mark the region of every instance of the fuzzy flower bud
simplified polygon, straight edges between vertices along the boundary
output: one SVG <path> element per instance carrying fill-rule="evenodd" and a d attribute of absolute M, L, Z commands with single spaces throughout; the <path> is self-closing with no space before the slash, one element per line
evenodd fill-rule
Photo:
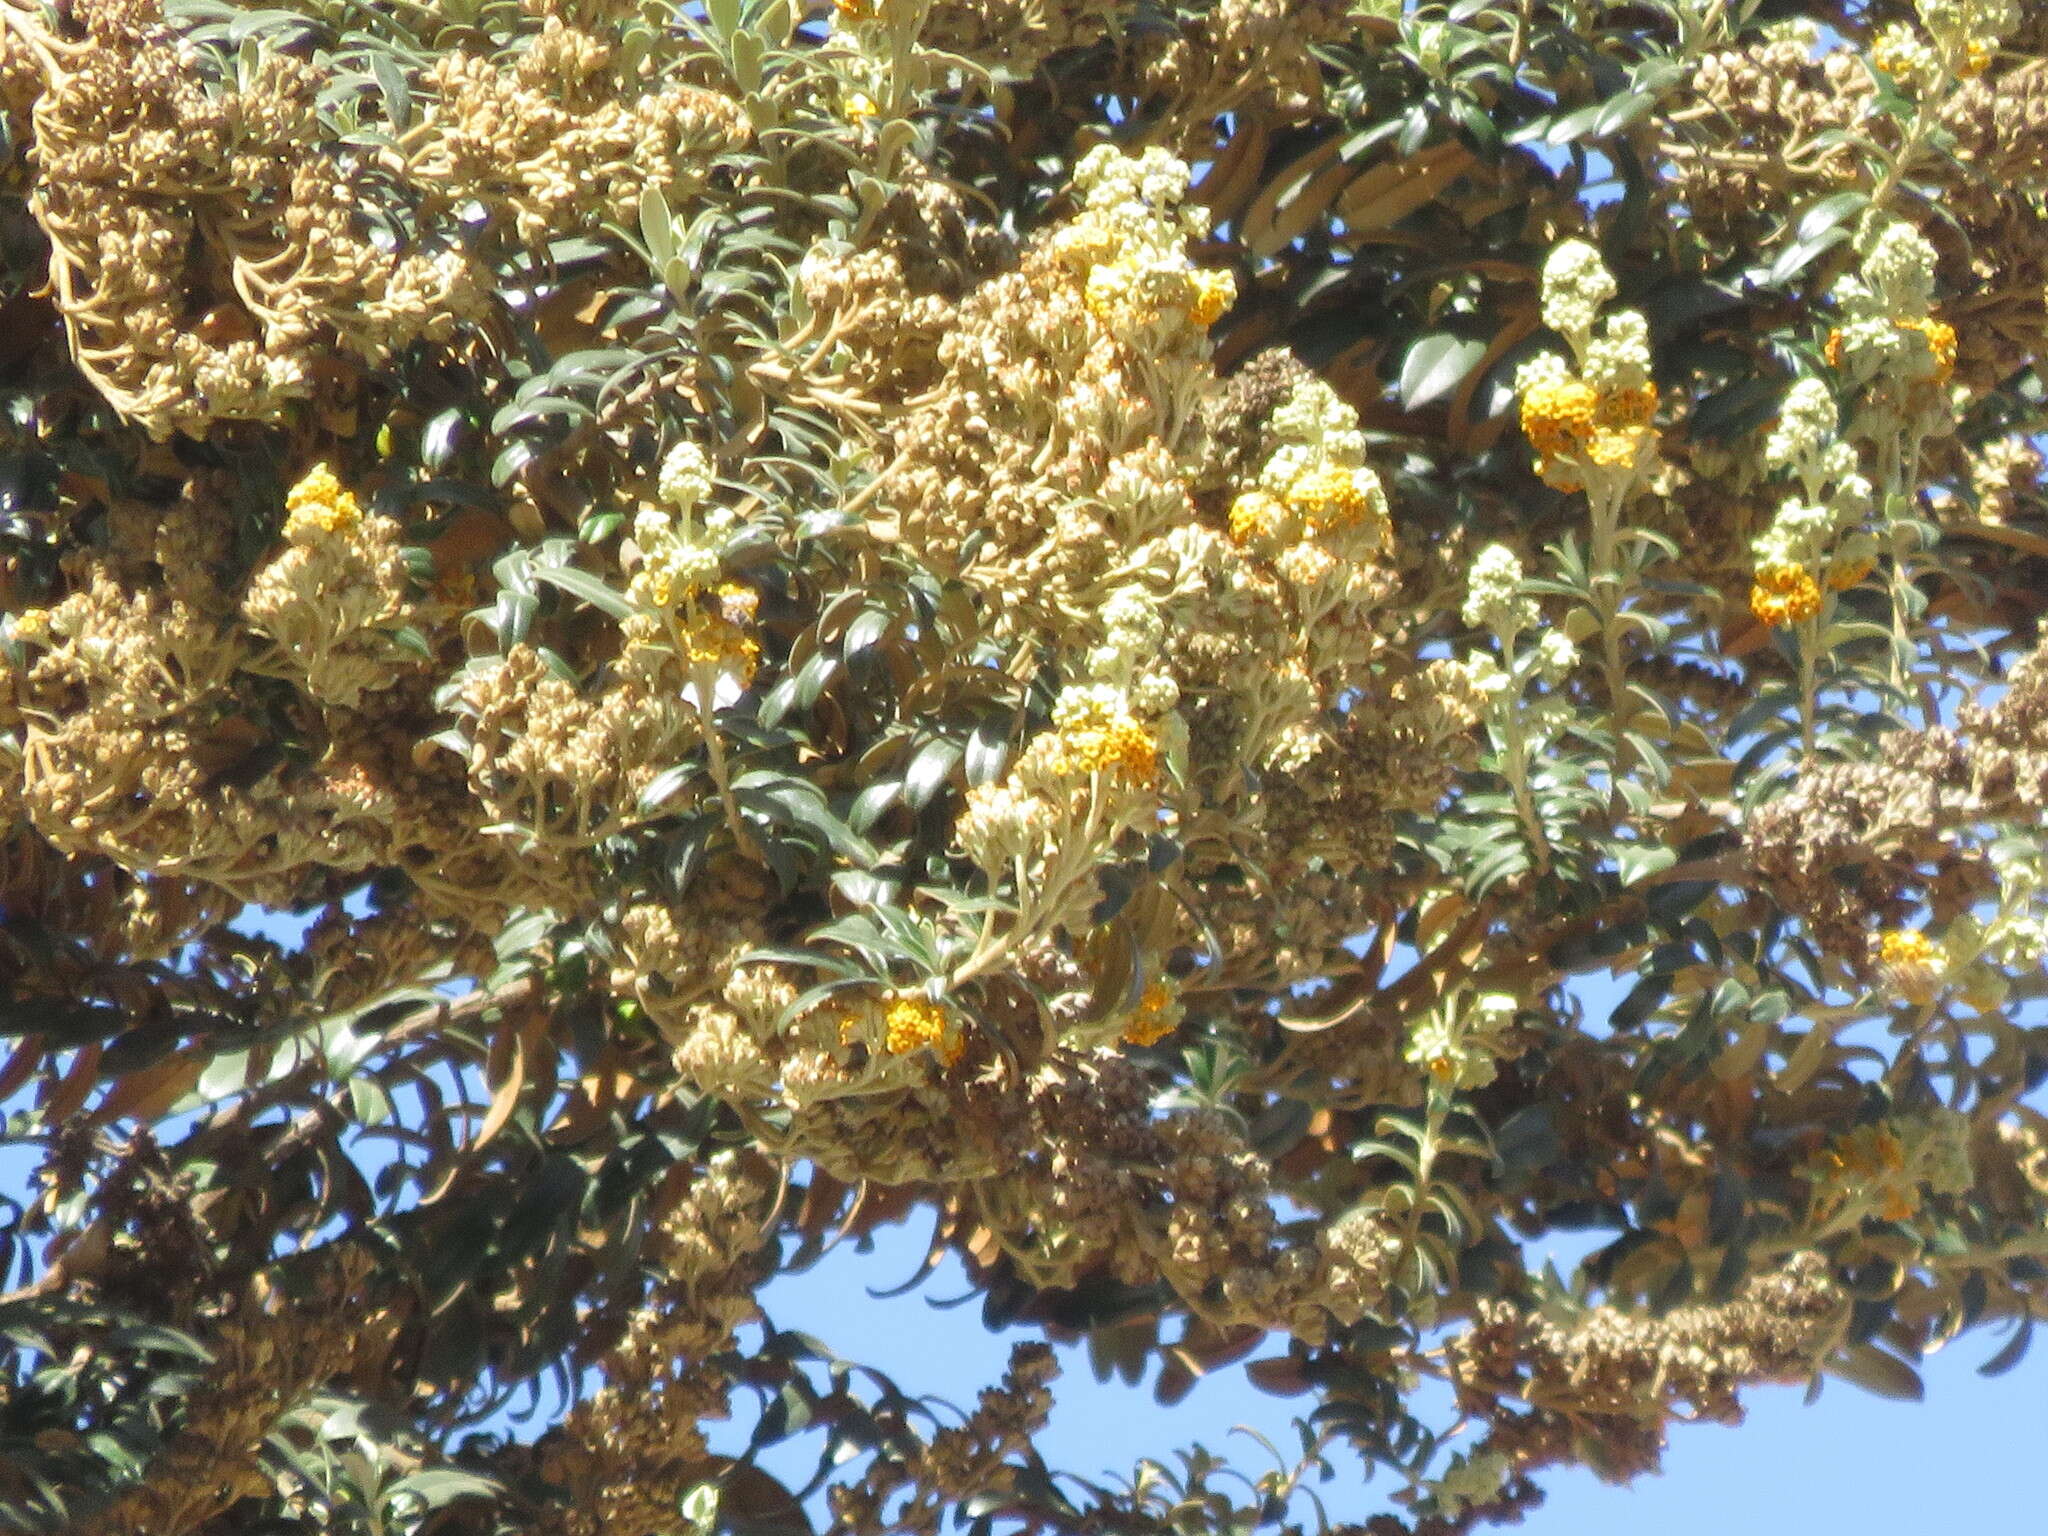
<path fill-rule="evenodd" d="M 1535 625 L 1539 616 L 1535 603 L 1518 590 L 1525 574 L 1519 558 L 1504 545 L 1493 544 L 1478 552 L 1468 577 L 1468 592 L 1461 614 L 1466 625 L 1476 628 L 1486 628 L 1505 638 Z"/>
<path fill-rule="evenodd" d="M 1597 250 L 1587 242 L 1570 239 L 1557 247 L 1545 263 L 1542 278 L 1542 317 L 1546 325 L 1581 344 L 1589 334 L 1601 308 L 1617 294 L 1618 286 Z"/>
<path fill-rule="evenodd" d="M 1839 418 L 1833 396 L 1824 382 L 1808 376 L 1795 383 L 1782 404 L 1777 425 L 1765 443 L 1765 464 L 1774 469 L 1792 469 L 1822 454 L 1838 432 Z"/>
<path fill-rule="evenodd" d="M 663 458 L 657 480 L 657 492 L 661 500 L 680 513 L 687 514 L 712 491 L 713 481 L 709 459 L 697 444 L 685 441 L 673 446 Z"/>
<path fill-rule="evenodd" d="M 1536 674 L 1544 683 L 1554 686 L 1564 681 L 1577 665 L 1579 654 L 1577 646 L 1562 630 L 1551 629 L 1545 631 L 1536 642 L 1534 653 Z"/>

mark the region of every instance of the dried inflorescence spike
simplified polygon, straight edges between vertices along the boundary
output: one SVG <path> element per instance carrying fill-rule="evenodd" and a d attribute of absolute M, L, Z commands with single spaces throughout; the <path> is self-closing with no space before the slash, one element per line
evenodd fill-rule
<path fill-rule="evenodd" d="M 442 342 L 487 315 L 491 280 L 474 243 L 426 232 L 408 243 L 376 237 L 362 216 L 366 205 L 404 225 L 463 204 L 503 216 L 526 243 L 602 221 L 630 222 L 643 187 L 661 187 L 678 205 L 702 187 L 712 162 L 745 142 L 751 131 L 734 102 L 681 82 L 653 88 L 610 68 L 611 44 L 553 18 L 510 58 L 444 54 L 408 87 L 419 117 L 403 136 L 404 196 L 382 167 L 331 142 L 315 106 L 328 81 L 317 64 L 261 49 L 246 70 L 201 52 L 151 7 L 85 6 L 98 28 L 96 46 L 79 50 L 45 34 L 21 11 L 4 26 L 9 104 L 22 94 L 24 48 L 44 74 L 33 126 L 39 176 L 36 212 L 52 244 L 52 282 L 79 362 L 112 402 L 155 436 L 203 435 L 211 421 L 266 419 L 316 391 L 334 345 L 372 364 L 421 339 Z"/>
<path fill-rule="evenodd" d="M 1651 1446 L 1661 1441 L 1661 1425 L 1683 1409 L 1699 1417 L 1734 1423 L 1742 1416 L 1737 1394 L 1746 1385 L 1806 1378 L 1833 1339 L 1850 1299 L 1820 1254 L 1803 1252 L 1774 1273 L 1751 1278 L 1731 1301 L 1680 1307 L 1660 1317 L 1642 1316 L 1611 1306 L 1595 1307 L 1566 1323 L 1519 1311 L 1508 1301 L 1481 1302 L 1473 1328 L 1451 1340 L 1448 1363 L 1463 1404 L 1507 1429 L 1516 1422 L 1508 1403 L 1522 1404 L 1542 1415 L 1590 1416 L 1597 1421 L 1638 1423 L 1652 1432 Z"/>

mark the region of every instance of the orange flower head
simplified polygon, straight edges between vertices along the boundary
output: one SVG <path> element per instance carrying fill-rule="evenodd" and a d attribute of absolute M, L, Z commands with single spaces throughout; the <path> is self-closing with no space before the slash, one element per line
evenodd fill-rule
<path fill-rule="evenodd" d="M 1775 564 L 1759 568 L 1750 595 L 1751 612 L 1761 621 L 1774 627 L 1784 627 L 1804 622 L 1819 614 L 1822 601 L 1819 585 L 1803 565 Z"/>
<path fill-rule="evenodd" d="M 950 1010 L 920 993 L 895 995 L 884 1009 L 884 1048 L 890 1055 L 904 1055 L 929 1046 L 946 1066 L 956 1062 L 965 1049 L 964 1037 L 954 1029 Z"/>
<path fill-rule="evenodd" d="M 1171 1035 L 1178 1026 L 1180 1015 L 1172 990 L 1162 982 L 1154 981 L 1145 988 L 1135 1012 L 1124 1028 L 1122 1037 L 1125 1042 L 1139 1047 L 1150 1046 Z"/>
<path fill-rule="evenodd" d="M 1599 395 L 1591 386 L 1573 377 L 1535 385 L 1524 394 L 1519 408 L 1523 430 L 1540 458 L 1551 458 L 1575 453 L 1592 433 L 1600 403 Z"/>

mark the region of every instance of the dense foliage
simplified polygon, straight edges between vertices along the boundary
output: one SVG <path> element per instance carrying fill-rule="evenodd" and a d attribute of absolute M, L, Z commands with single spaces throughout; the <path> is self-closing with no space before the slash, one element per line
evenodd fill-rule
<path fill-rule="evenodd" d="M 1973 1327 L 2005 1369 L 2048 1300 L 2048 822 L 2048 511 L 2039 486 L 2048 308 L 2048 12 L 2010 0 L 1503 0 L 1351 5 L 1334 0 L 364 0 L 0 0 L 0 1101 L 19 1198 L 0 1198 L 0 1529 L 146 1535 L 561 1533 L 1309 1530 L 1383 1500 L 1369 1530 L 1449 1536 L 1531 1507 L 1545 1467 L 1652 1470 L 1674 1419 L 1737 1420 L 1746 1384 L 1835 1377 L 1915 1396 L 1919 1355 Z M 773 1278 L 899 1220 L 966 1264 L 990 1325 L 1022 1331 L 1008 1374 L 963 1415 L 774 1325 Z M 1059 1341 L 1086 1336 L 1096 1365 L 1176 1398 L 1222 1368 L 1302 1401 L 1300 1458 L 1240 1479 L 1198 1454 L 1096 1484 L 1037 1458 Z M 1526 1241 L 1604 1231 L 1571 1278 L 1525 1265 Z M 811 1488 L 784 1487 L 754 1457 L 793 1437 L 819 1452 Z"/>

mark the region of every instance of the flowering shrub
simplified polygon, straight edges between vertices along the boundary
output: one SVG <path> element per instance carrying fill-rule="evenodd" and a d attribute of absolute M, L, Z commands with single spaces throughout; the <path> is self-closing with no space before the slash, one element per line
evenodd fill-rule
<path fill-rule="evenodd" d="M 1919 1355 L 1969 1329 L 2004 1330 L 1990 1367 L 2015 1364 L 2047 1299 L 2048 520 L 2039 447 L 2048 316 L 2048 22 L 2009 0 L 1759 8 L 1695 0 L 1636 6 L 714 0 L 703 3 L 0 0 L 0 1112 L 36 1176 L 0 1205 L 0 1527 L 18 1531 L 548 1533 L 1306 1530 L 1306 1482 L 1353 1453 L 1392 1479 L 1316 1495 L 1375 1535 L 1446 1536 L 1520 1516 L 1564 1463 L 1620 1480 L 1655 1468 L 1672 1420 L 1738 1420 L 1746 1387 L 1834 1376 L 1910 1397 Z M 775 1276 L 912 1217 L 966 1268 L 991 1324 L 1032 1330 L 961 1423 L 775 1325 Z M 1062 1343 L 1086 1335 L 1096 1362 L 1172 1402 L 1210 1369 L 1306 1397 L 1301 1459 L 1240 1485 L 1206 1452 L 1118 1483 L 1051 1477 L 1036 1454 Z M 1562 1282 L 1524 1246 L 1587 1226 L 1613 1234 Z M 813 1488 L 786 1489 L 753 1456 L 798 1436 L 823 1452 Z M 732 1416 L 753 1450 L 714 1453 L 710 1425 Z M 508 1436 L 498 1411 L 530 1398 L 545 1422 Z"/>

